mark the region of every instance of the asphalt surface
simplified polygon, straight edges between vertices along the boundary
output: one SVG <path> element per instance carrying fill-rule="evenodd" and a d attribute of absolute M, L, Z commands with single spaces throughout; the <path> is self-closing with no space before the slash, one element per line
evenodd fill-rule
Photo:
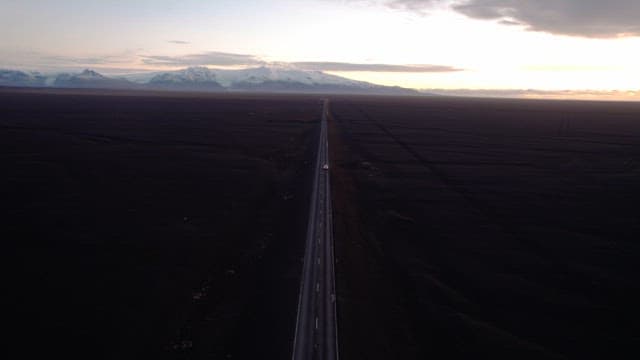
<path fill-rule="evenodd" d="M 324 99 L 321 123 L 319 145 L 312 191 L 304 262 L 292 359 L 338 359 L 337 344 L 336 305 L 332 216 L 329 175 L 330 167 L 328 155 L 327 120 L 329 101 Z"/>

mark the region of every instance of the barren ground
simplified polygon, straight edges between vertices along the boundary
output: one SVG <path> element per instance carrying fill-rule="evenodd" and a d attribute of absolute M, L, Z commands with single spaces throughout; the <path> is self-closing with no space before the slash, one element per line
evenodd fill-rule
<path fill-rule="evenodd" d="M 446 98 L 410 99 L 347 97 L 332 100 L 333 191 L 336 217 L 340 331 L 343 358 L 381 359 L 400 358 L 467 359 L 472 358 L 539 359 L 636 358 L 639 352 L 640 286 L 638 282 L 640 251 L 640 104 L 461 99 Z"/>
<path fill-rule="evenodd" d="M 194 94 L 97 92 L 92 94 L 70 91 L 4 91 L 0 92 L 0 141 L 3 241 L 12 263 L 8 295 L 16 319 L 11 341 L 28 358 L 41 350 L 50 355 L 95 359 L 190 358 L 257 358 L 288 358 L 295 320 L 303 241 L 305 235 L 310 170 L 321 106 L 317 99 L 258 96 L 207 96 Z"/>

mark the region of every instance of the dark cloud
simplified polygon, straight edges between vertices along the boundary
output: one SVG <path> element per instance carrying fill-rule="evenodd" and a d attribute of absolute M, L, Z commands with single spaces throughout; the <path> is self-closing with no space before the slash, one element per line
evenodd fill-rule
<path fill-rule="evenodd" d="M 473 0 L 458 5 L 454 5 L 454 9 L 470 17 L 485 19 L 494 19 L 519 23 L 532 30 L 568 35 L 591 37 L 603 37 L 636 36 L 640 35 L 640 0 L 556 0 L 552 1 L 540 0 Z"/>
<path fill-rule="evenodd" d="M 186 45 L 190 44 L 190 42 L 179 40 L 168 40 L 167 42 L 169 43 L 181 45 Z"/>
<path fill-rule="evenodd" d="M 392 8 L 400 8 L 422 13 L 435 6 L 449 6 L 453 9 L 471 18 L 490 20 L 496 20 L 503 24 L 523 26 L 530 30 L 565 35 L 600 38 L 605 38 L 629 36 L 640 36 L 640 1 L 636 0 L 495 0 L 389 0 L 385 3 Z"/>
<path fill-rule="evenodd" d="M 204 66 L 208 65 L 221 66 L 259 65 L 264 63 L 264 61 L 253 55 L 228 53 L 212 51 L 203 53 L 180 56 L 146 55 L 141 57 L 143 63 L 149 65 L 172 66 Z"/>
<path fill-rule="evenodd" d="M 417 73 L 436 72 L 446 72 L 461 71 L 459 69 L 448 66 L 419 64 L 421 65 L 403 65 L 381 64 L 366 64 L 354 63 L 332 62 L 295 62 L 290 64 L 303 70 L 328 71 L 357 71 L 380 72 L 413 72 Z"/>

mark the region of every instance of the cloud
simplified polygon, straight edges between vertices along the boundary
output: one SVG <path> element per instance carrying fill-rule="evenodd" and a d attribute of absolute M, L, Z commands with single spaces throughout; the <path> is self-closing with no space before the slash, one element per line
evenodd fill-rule
<path fill-rule="evenodd" d="M 238 66 L 259 65 L 264 63 L 264 61 L 258 57 L 253 55 L 228 53 L 213 51 L 201 53 L 178 56 L 150 55 L 141 55 L 142 61 L 145 65 L 164 66 L 205 66 L 209 65 L 218 66 Z"/>
<path fill-rule="evenodd" d="M 420 91 L 428 93 L 447 96 L 478 97 L 517 98 L 548 99 L 599 100 L 610 100 L 617 101 L 621 100 L 636 101 L 640 100 L 640 91 L 595 90 L 555 90 L 513 89 L 424 89 Z"/>
<path fill-rule="evenodd" d="M 470 17 L 482 19 L 494 19 L 519 23 L 534 31 L 542 31 L 557 34 L 601 38 L 640 35 L 640 2 L 636 0 L 556 0 L 552 1 L 538 0 L 473 0 L 458 5 L 454 5 L 454 9 Z"/>
<path fill-rule="evenodd" d="M 142 63 L 146 65 L 159 66 L 253 66 L 269 65 L 268 62 L 255 55 L 230 53 L 212 51 L 208 52 L 178 56 L 152 55 L 141 55 Z M 303 70 L 326 71 L 345 71 L 394 72 L 412 72 L 416 73 L 437 72 L 450 72 L 462 70 L 450 66 L 421 64 L 413 65 L 373 64 L 350 63 L 340 62 L 292 62 L 290 63 L 280 63 L 280 64 L 293 66 Z"/>
<path fill-rule="evenodd" d="M 217 67 L 253 67 L 274 65 L 314 71 L 359 72 L 427 73 L 454 72 L 463 70 L 451 66 L 441 65 L 419 64 L 400 65 L 396 64 L 368 64 L 324 61 L 312 62 L 269 62 L 256 55 L 231 53 L 211 51 L 180 56 L 158 55 L 141 54 L 142 49 L 130 50 L 120 53 L 81 57 L 62 56 L 32 52 L 11 54 L 0 50 L 0 66 L 58 69 L 75 69 L 89 66 L 104 69 L 111 67 L 115 69 L 125 66 L 141 69 L 168 67 L 174 68 L 179 67 L 208 66 Z"/>
<path fill-rule="evenodd" d="M 503 24 L 524 26 L 527 30 L 547 32 L 554 34 L 598 38 L 612 38 L 617 37 L 640 36 L 640 1 L 636 0 L 520 0 L 388 0 L 384 3 L 389 7 L 422 13 L 437 6 L 448 6 L 454 10 L 471 18 L 487 20 L 495 20 Z"/>
<path fill-rule="evenodd" d="M 436 7 L 441 4 L 446 2 L 442 0 L 394 0 L 387 2 L 387 6 L 396 9 L 406 10 L 416 12 L 422 14 L 426 14 L 428 9 L 429 10 Z"/>
<path fill-rule="evenodd" d="M 362 71 L 373 72 L 410 72 L 417 73 L 440 72 L 450 72 L 462 70 L 449 66 L 421 64 L 415 65 L 372 64 L 351 63 L 337 62 L 295 62 L 290 64 L 304 70 L 327 71 L 333 71 L 356 72 Z"/>
<path fill-rule="evenodd" d="M 169 43 L 181 45 L 186 45 L 190 44 L 190 42 L 179 40 L 168 40 L 167 42 Z"/>
<path fill-rule="evenodd" d="M 108 65 L 129 63 L 132 59 L 130 56 L 118 55 L 100 55 L 102 56 L 82 57 L 54 56 L 43 56 L 41 60 L 51 65 L 101 65 L 110 64 Z"/>

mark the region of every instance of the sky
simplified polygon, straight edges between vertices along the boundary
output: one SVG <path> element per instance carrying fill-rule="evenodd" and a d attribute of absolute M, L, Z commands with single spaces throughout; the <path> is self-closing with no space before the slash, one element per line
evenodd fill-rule
<path fill-rule="evenodd" d="M 629 93 L 640 91 L 640 0 L 259 0 L 55 0 L 0 0 L 0 68 L 48 71 L 89 68 L 109 73 L 120 73 L 199 66 L 237 68 L 274 64 L 328 72 L 358 80 L 422 89 L 533 89 L 547 91 L 580 91 Z"/>

